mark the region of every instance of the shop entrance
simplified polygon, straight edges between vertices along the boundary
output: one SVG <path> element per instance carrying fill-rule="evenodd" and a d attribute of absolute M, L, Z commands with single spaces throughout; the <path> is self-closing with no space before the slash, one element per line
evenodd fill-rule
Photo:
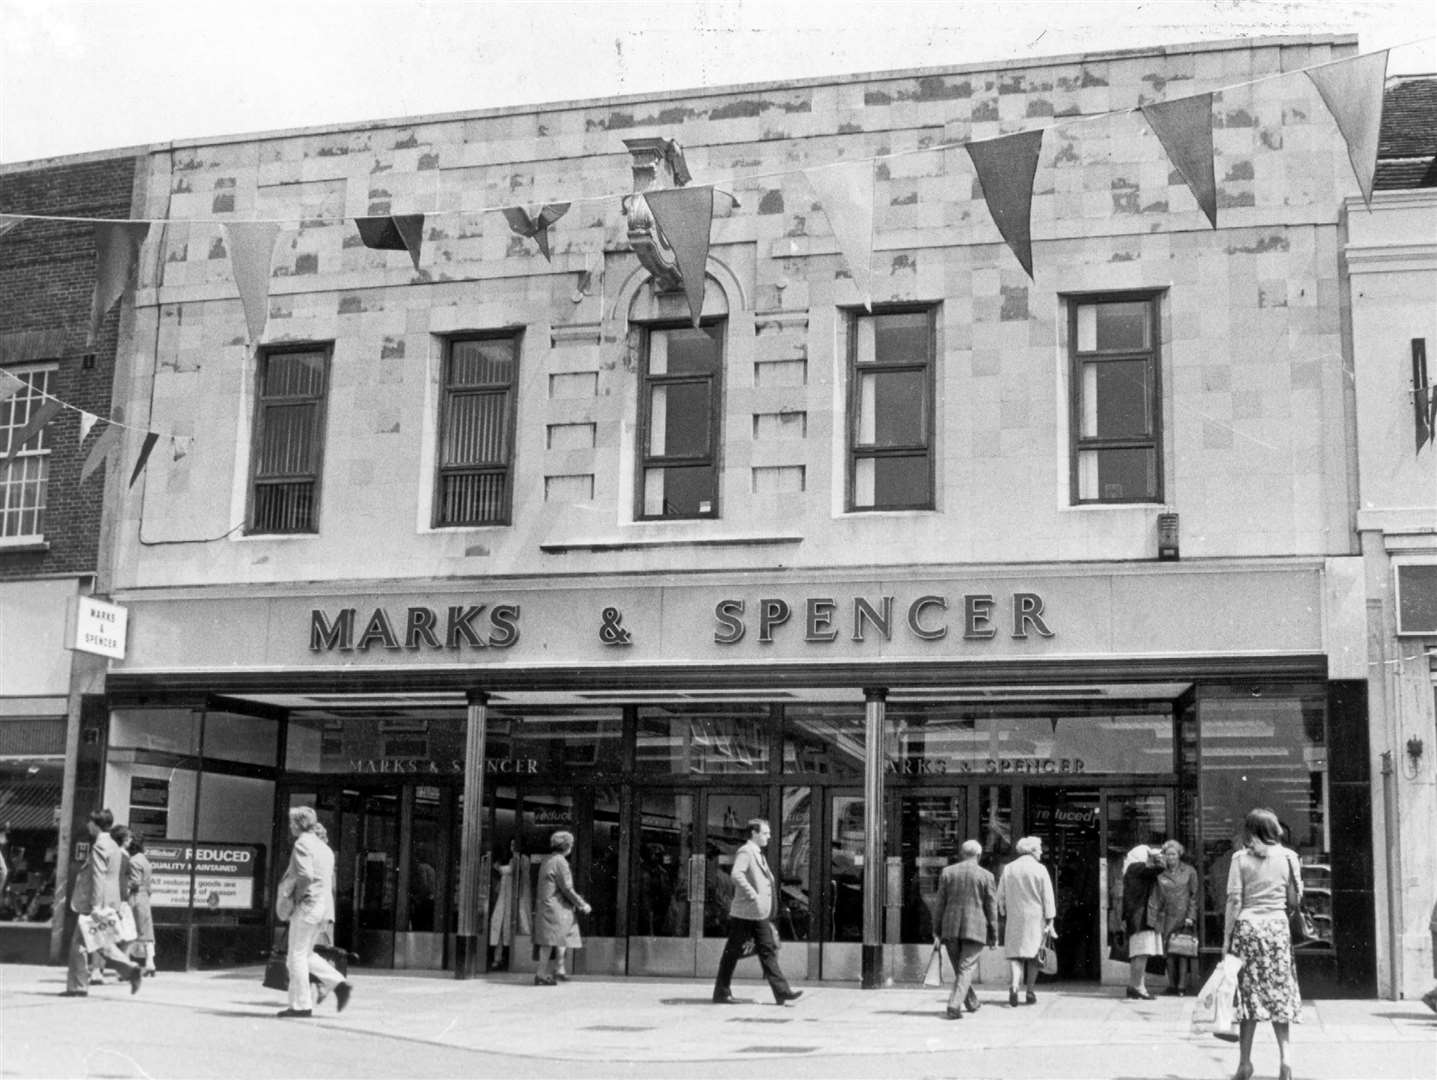
<path fill-rule="evenodd" d="M 728 912 L 734 889 L 730 875 L 736 851 L 746 840 L 748 819 L 769 816 L 766 790 L 703 789 L 684 791 L 640 791 L 635 797 L 627 956 L 628 974 L 710 976 L 716 972 L 728 929 Z M 777 854 L 777 835 L 766 853 L 772 867 Z"/>
<path fill-rule="evenodd" d="M 457 788 L 407 783 L 387 786 L 293 787 L 281 792 L 282 807 L 313 806 L 335 853 L 335 943 L 355 953 L 361 966 L 431 969 L 447 968 L 453 890 Z M 285 814 L 278 823 L 276 881 L 287 863 L 290 842 Z"/>

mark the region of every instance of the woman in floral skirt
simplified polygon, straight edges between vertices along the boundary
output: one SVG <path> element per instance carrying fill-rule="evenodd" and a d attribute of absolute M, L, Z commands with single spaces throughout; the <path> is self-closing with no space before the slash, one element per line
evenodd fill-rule
<path fill-rule="evenodd" d="M 1239 974 L 1236 1013 L 1239 1023 L 1239 1066 L 1233 1080 L 1248 1080 L 1254 1074 L 1250 1051 L 1258 1022 L 1271 1021 L 1279 1050 L 1279 1080 L 1293 1080 L 1289 1058 L 1289 1024 L 1300 1021 L 1301 997 L 1295 971 L 1287 913 L 1289 881 L 1294 883 L 1299 900 L 1302 888 L 1300 867 L 1296 854 L 1281 845 L 1282 830 L 1276 815 L 1268 809 L 1253 809 L 1245 819 L 1246 846 L 1233 857 L 1228 878 L 1225 917 L 1225 950 L 1245 962 Z"/>

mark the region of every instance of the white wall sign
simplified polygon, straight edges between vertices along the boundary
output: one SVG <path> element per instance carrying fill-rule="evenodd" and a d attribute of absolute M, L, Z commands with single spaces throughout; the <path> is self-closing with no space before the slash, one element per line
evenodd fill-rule
<path fill-rule="evenodd" d="M 125 649 L 128 612 L 126 608 L 89 597 L 81 596 L 75 598 L 74 632 L 69 639 L 71 647 L 77 650 L 123 660 L 125 656 Z"/>

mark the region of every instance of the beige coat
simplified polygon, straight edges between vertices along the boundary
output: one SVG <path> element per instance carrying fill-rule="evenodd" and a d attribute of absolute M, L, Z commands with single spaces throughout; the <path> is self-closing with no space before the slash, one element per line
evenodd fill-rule
<path fill-rule="evenodd" d="M 122 852 L 108 832 L 101 832 L 92 841 L 88 858 L 71 891 L 70 906 L 77 914 L 88 914 L 99 908 L 118 909 L 122 899 L 121 875 L 123 870 Z"/>
<path fill-rule="evenodd" d="M 277 890 L 276 913 L 281 919 L 299 918 L 310 924 L 321 924 L 334 920 L 334 855 L 332 849 L 314 833 L 306 831 L 297 837 L 292 848 L 288 866 Z"/>
<path fill-rule="evenodd" d="M 548 856 L 541 865 L 538 876 L 534 929 L 534 944 L 538 946 L 557 946 L 577 948 L 582 946 L 582 938 L 576 922 L 576 909 L 583 907 L 586 902 L 574 889 L 572 874 L 568 861 L 563 855 L 555 853 Z"/>
<path fill-rule="evenodd" d="M 774 879 L 763 853 L 756 843 L 750 840 L 738 849 L 731 872 L 731 876 L 735 887 L 729 911 L 731 917 L 757 921 L 771 919 L 774 913 Z"/>
<path fill-rule="evenodd" d="M 1056 917 L 1055 897 L 1050 875 L 1039 860 L 1030 855 L 1022 855 L 1007 865 L 1002 872 L 998 885 L 998 911 L 1006 919 L 1003 944 L 1006 957 L 1010 959 L 1032 959 L 1036 957 L 1042 942 L 1046 922 Z"/>

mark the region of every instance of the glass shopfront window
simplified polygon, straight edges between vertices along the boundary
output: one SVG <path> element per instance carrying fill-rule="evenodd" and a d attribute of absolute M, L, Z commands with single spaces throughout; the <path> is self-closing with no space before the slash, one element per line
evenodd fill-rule
<path fill-rule="evenodd" d="M 769 772 L 772 711 L 767 705 L 742 705 L 722 707 L 675 705 L 639 707 L 638 712 L 635 767 L 640 773 L 674 775 L 723 775 L 762 774 Z"/>
<path fill-rule="evenodd" d="M 0 879 L 0 923 L 48 925 L 54 913 L 59 819 L 64 765 L 63 758 L 35 757 L 7 757 L 0 761 L 0 826 L 9 831 L 0 834 Z"/>
<path fill-rule="evenodd" d="M 1317 924 L 1320 941 L 1303 949 L 1332 950 L 1333 944 L 1330 822 L 1328 811 L 1328 773 L 1325 687 L 1316 685 L 1203 689 L 1198 700 L 1201 766 L 1204 945 L 1220 948 L 1227 876 L 1233 852 L 1241 846 L 1244 817 L 1256 807 L 1272 808 L 1284 828 L 1285 842 L 1301 856 L 1307 904 Z"/>
<path fill-rule="evenodd" d="M 610 773 L 620 771 L 623 760 L 623 714 L 621 708 L 585 709 L 531 707 L 521 709 L 496 707 L 489 711 L 486 729 L 486 767 L 491 774 L 563 776 L 586 770 Z"/>
<path fill-rule="evenodd" d="M 865 712 L 862 702 L 852 705 L 787 705 L 784 709 L 783 744 L 783 773 L 788 774 L 813 774 L 841 782 L 861 782 L 864 775 Z"/>

